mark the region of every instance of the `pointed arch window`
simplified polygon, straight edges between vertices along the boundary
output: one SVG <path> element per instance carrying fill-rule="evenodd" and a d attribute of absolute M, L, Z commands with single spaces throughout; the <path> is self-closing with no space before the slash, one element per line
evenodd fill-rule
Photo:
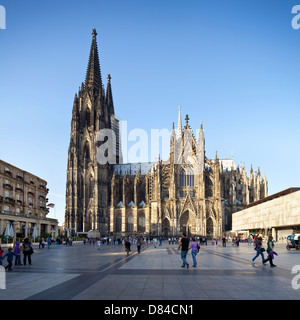
<path fill-rule="evenodd" d="M 194 172 L 192 168 L 185 168 L 187 169 L 181 168 L 180 173 L 179 181 L 180 187 L 194 187 Z"/>
<path fill-rule="evenodd" d="M 133 214 L 131 213 L 129 213 L 127 219 L 127 232 L 132 232 L 133 230 L 133 222 L 134 224 Z"/>

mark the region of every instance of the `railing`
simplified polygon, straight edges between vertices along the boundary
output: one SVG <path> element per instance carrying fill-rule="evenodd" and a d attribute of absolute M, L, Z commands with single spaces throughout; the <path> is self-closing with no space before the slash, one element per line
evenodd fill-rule
<path fill-rule="evenodd" d="M 4 183 L 3 186 L 4 188 L 12 190 L 13 188 L 10 184 Z"/>

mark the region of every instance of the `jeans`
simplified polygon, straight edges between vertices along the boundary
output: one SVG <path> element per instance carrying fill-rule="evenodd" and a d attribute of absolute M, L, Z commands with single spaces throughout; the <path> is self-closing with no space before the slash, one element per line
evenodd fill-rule
<path fill-rule="evenodd" d="M 19 255 L 15 256 L 15 265 L 21 265 L 21 257 L 22 256 Z"/>
<path fill-rule="evenodd" d="M 189 250 L 181 250 L 181 258 L 183 262 L 183 266 L 188 265 L 188 263 L 186 259 L 186 258 L 188 251 Z"/>
<path fill-rule="evenodd" d="M 260 255 L 261 255 L 263 263 L 264 261 L 264 255 L 262 251 L 261 253 L 261 250 L 257 248 L 258 249 L 255 249 L 257 253 L 256 256 L 252 259 L 253 263 L 255 259 Z"/>
<path fill-rule="evenodd" d="M 23 261 L 24 265 L 26 265 L 26 261 L 27 259 L 26 258 L 28 257 L 28 261 L 30 266 L 31 264 L 31 254 L 25 253 L 25 251 L 23 255 L 24 255 Z"/>
<path fill-rule="evenodd" d="M 5 268 L 5 269 L 12 270 L 12 265 L 13 261 L 11 260 L 7 260 L 8 264 Z"/>
<path fill-rule="evenodd" d="M 197 264 L 196 256 L 198 252 L 197 250 L 192 250 L 191 252 L 193 260 L 193 265 L 196 266 Z"/>

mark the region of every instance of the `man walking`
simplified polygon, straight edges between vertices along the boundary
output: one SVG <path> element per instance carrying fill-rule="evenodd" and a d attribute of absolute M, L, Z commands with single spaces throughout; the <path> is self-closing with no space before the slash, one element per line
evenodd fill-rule
<path fill-rule="evenodd" d="M 184 268 L 186 264 L 187 268 L 189 268 L 189 265 L 186 259 L 187 254 L 189 249 L 190 249 L 190 245 L 189 240 L 186 236 L 186 233 L 183 233 L 177 250 L 178 252 L 181 247 L 181 258 L 183 262 L 183 265 L 180 267 Z"/>

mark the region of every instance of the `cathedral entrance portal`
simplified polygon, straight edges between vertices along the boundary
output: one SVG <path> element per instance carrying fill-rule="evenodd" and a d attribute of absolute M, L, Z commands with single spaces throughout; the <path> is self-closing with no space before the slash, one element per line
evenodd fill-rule
<path fill-rule="evenodd" d="M 188 237 L 190 237 L 194 231 L 195 227 L 195 220 L 193 214 L 188 211 L 186 211 L 181 215 L 180 220 L 180 231 L 181 233 L 185 233 Z"/>
<path fill-rule="evenodd" d="M 212 238 L 213 236 L 213 228 L 214 230 L 213 224 L 213 220 L 210 218 L 207 219 L 206 228 L 206 233 L 208 238 Z"/>
<path fill-rule="evenodd" d="M 164 237 L 168 237 L 169 235 L 170 227 L 170 223 L 168 219 L 166 217 L 163 221 L 162 226 L 162 232 Z"/>

